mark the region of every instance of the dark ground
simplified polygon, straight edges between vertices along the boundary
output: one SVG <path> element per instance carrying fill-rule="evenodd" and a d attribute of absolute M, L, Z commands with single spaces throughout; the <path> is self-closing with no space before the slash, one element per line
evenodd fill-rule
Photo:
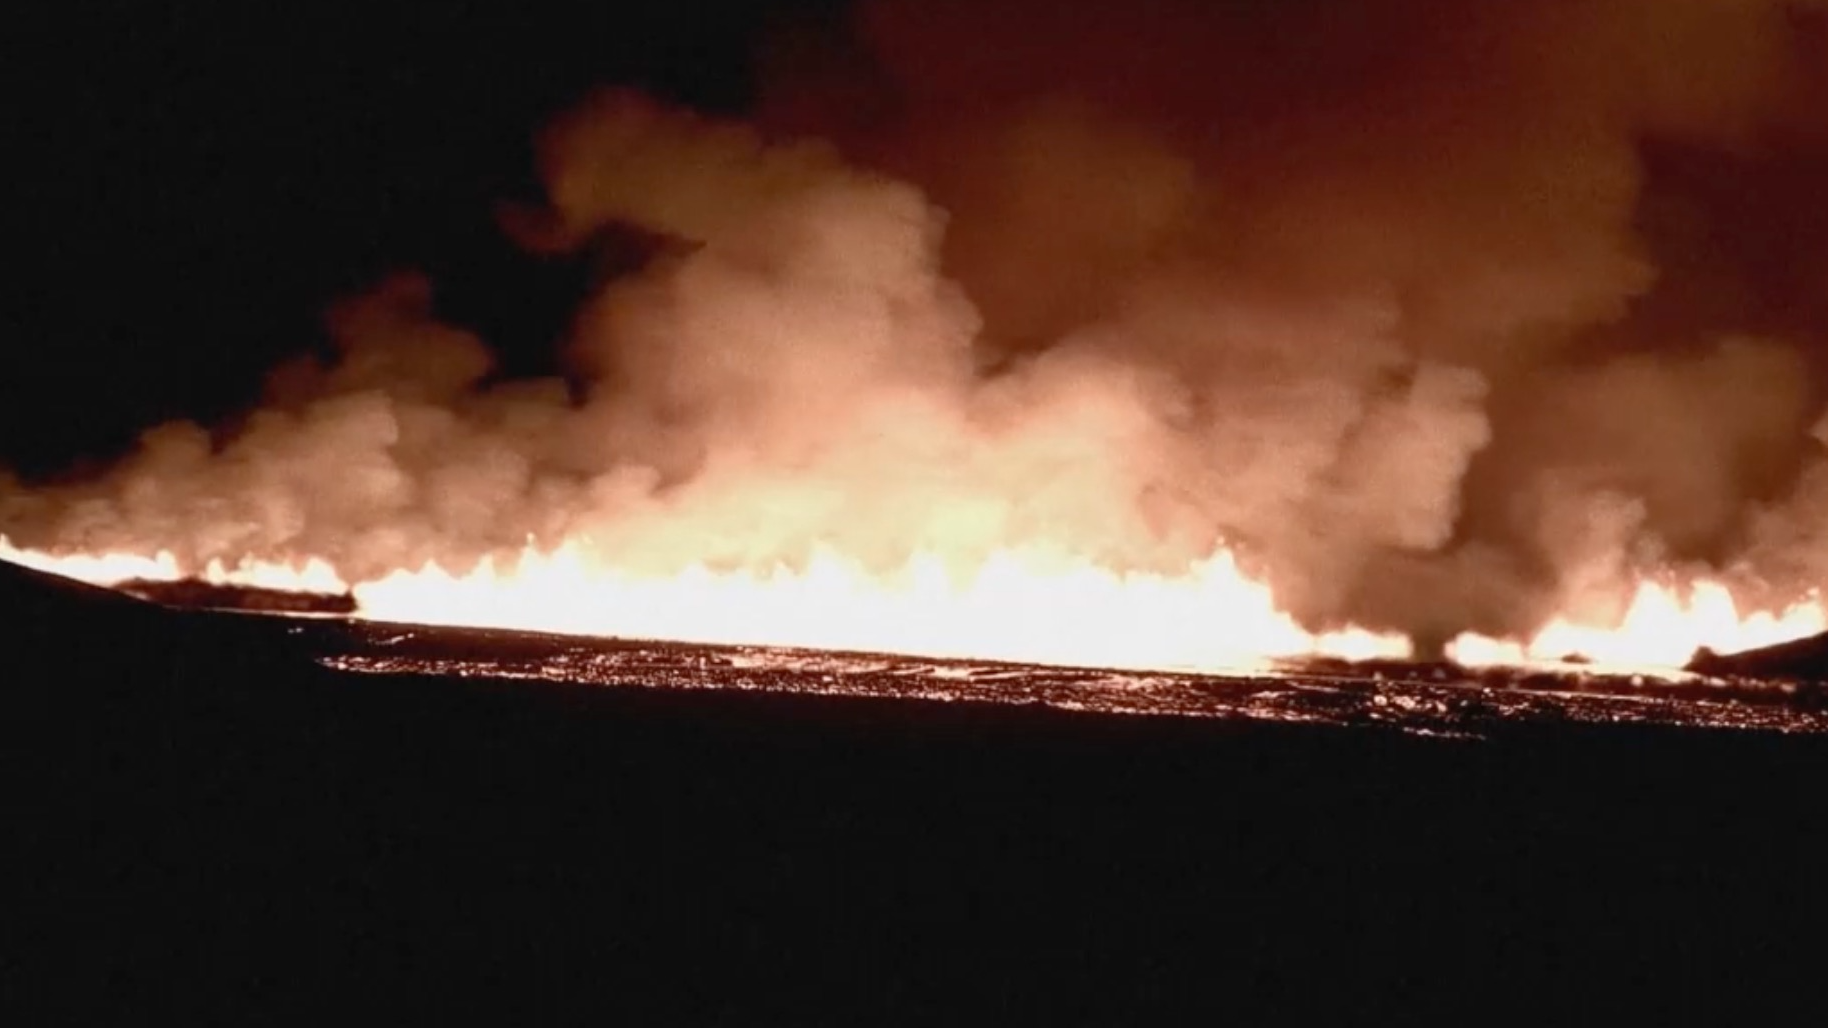
<path fill-rule="evenodd" d="M 173 612 L 7 573 L 0 585 L 12 621 L 3 755 L 11 815 L 4 996 L 65 1009 L 67 1022 L 143 1021 L 170 1005 L 236 1024 L 364 1011 L 481 1013 L 480 991 L 524 1024 L 585 997 L 635 1023 L 1154 1023 L 1200 1007 L 1242 1021 L 1292 1021 L 1297 1011 L 1410 1014 L 1447 1005 L 1481 1017 L 1526 1006 L 1663 1016 L 1705 1005 L 1754 1023 L 1819 988 L 1823 948 L 1820 815 L 1828 742 L 1820 735 L 1527 722 L 1479 741 L 1422 738 L 1387 729 L 1074 714 L 1044 708 L 330 673 L 312 662 L 308 639 L 259 620 Z"/>

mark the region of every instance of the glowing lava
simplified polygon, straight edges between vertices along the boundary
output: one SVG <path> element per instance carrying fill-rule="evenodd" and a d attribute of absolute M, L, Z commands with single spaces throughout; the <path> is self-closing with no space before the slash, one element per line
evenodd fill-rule
<path fill-rule="evenodd" d="M 1610 670 L 1655 672 L 1684 666 L 1703 647 L 1720 654 L 1730 654 L 1791 641 L 1828 631 L 1828 613 L 1816 596 L 1777 612 L 1742 613 L 1728 586 L 1716 581 L 1701 581 L 1682 588 L 1645 580 L 1638 585 L 1622 615 L 1613 624 L 1595 624 L 1560 615 L 1552 619 L 1527 640 L 1502 640 L 1474 634 L 1461 635 L 1448 647 L 1448 657 L 1470 667 L 1539 665 L 1577 660 Z"/>
<path fill-rule="evenodd" d="M 350 591 L 350 587 L 328 562 L 314 558 L 294 564 L 247 559 L 232 566 L 216 560 L 195 571 L 187 571 L 171 551 L 161 551 L 151 555 L 113 552 L 94 554 L 55 554 L 15 547 L 4 535 L 0 535 L 0 560 L 95 585 L 111 587 L 134 581 L 167 582 L 192 577 L 214 584 L 242 586 L 280 591 L 341 594 Z"/>
<path fill-rule="evenodd" d="M 669 577 L 638 576 L 618 569 L 578 546 L 567 545 L 454 573 L 434 565 L 349 584 L 327 562 L 315 559 L 295 565 L 272 562 L 211 563 L 193 575 L 211 583 L 299 591 L 353 593 L 362 618 L 409 623 L 504 628 L 581 635 L 736 645 L 768 645 L 1148 670 L 1258 671 L 1289 658 L 1391 659 L 1410 656 L 1411 642 L 1400 635 L 1361 629 L 1311 632 L 1280 609 L 1269 586 L 1250 577 L 1223 551 L 1177 576 L 1122 573 L 1041 549 L 1008 549 L 963 572 L 932 553 L 919 555 L 889 574 L 873 574 L 835 551 L 818 551 L 803 566 L 720 572 L 698 564 Z M 1467 666 L 1534 665 L 1576 659 L 1607 670 L 1666 672 L 1684 665 L 1700 646 L 1728 654 L 1828 631 L 1828 612 L 1814 599 L 1775 613 L 1742 613 L 1727 586 L 1707 580 L 1684 588 L 1643 582 L 1615 624 L 1595 624 L 1557 616 L 1526 641 L 1463 634 L 1449 646 L 1449 657 Z M 53 554 L 16 548 L 0 536 L 0 558 L 97 585 L 184 578 L 185 571 L 173 554 Z"/>
<path fill-rule="evenodd" d="M 718 572 L 699 564 L 664 578 L 633 576 L 591 557 L 581 546 L 563 546 L 550 553 L 529 551 L 508 562 L 487 561 L 460 575 L 433 565 L 347 586 L 328 564 L 315 560 L 295 568 L 271 562 L 211 563 L 197 576 L 213 583 L 354 594 L 364 618 L 412 623 L 507 628 L 584 635 L 743 645 L 772 645 L 1136 669 L 1246 670 L 1263 668 L 1277 659 L 1321 655 L 1351 659 L 1402 658 L 1411 652 L 1407 638 L 1357 629 L 1312 633 L 1278 609 L 1269 587 L 1246 576 L 1229 553 L 1219 553 L 1179 576 L 1117 573 L 1085 561 L 1037 550 L 1006 550 L 961 573 L 935 555 L 918 555 L 890 574 L 872 574 L 834 551 L 818 551 L 802 567 Z M 182 576 L 174 555 L 55 555 L 19 549 L 0 539 L 0 558 L 102 586 L 134 579 L 173 580 Z"/>
<path fill-rule="evenodd" d="M 463 577 L 436 570 L 396 574 L 355 589 L 362 610 L 373 617 L 696 642 L 776 645 L 1123 668 L 1232 670 L 1259 668 L 1276 659 L 1321 654 L 1357 659 L 1408 655 L 1407 639 L 1355 629 L 1316 634 L 1306 630 L 1277 608 L 1268 587 L 1245 577 L 1229 554 L 1218 554 L 1178 577 L 1116 573 L 1092 564 L 1032 551 L 1003 551 L 962 575 L 933 555 L 919 555 L 888 576 L 872 576 L 833 551 L 818 552 L 803 568 L 717 574 L 699 565 L 668 579 L 642 579 L 595 567 L 575 549 L 563 548 L 549 556 L 529 555 L 507 571 L 488 564 Z"/>

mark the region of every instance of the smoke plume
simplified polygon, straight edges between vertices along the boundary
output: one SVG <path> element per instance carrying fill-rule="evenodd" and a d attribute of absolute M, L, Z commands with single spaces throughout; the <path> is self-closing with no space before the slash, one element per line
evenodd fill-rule
<path fill-rule="evenodd" d="M 1052 547 L 1117 568 L 1172 572 L 1229 545 L 1311 626 L 1356 623 L 1438 639 L 1464 629 L 1522 632 L 1553 611 L 1607 601 L 1640 574 L 1705 567 L 1775 602 L 1828 581 L 1828 457 L 1823 441 L 1828 320 L 1828 11 L 1780 0 L 1365 0 L 1094 5 L 880 0 L 838 25 L 800 27 L 775 41 L 753 121 L 724 123 L 619 90 L 590 98 L 546 129 L 540 157 L 548 204 L 504 223 L 528 250 L 585 254 L 616 237 L 642 240 L 640 268 L 608 276 L 575 315 L 564 381 L 497 382 L 487 342 L 432 317 L 431 282 L 407 274 L 332 310 L 335 360 L 306 359 L 273 374 L 266 405 L 231 427 L 161 426 L 119 467 L 86 482 L 0 489 L 0 526 L 24 546 L 175 550 L 182 562 L 322 556 L 353 580 L 434 561 L 458 571 L 487 556 L 574 540 L 631 569 L 795 564 L 823 546 L 885 569 L 927 550 L 964 564 L 1009 545 Z"/>

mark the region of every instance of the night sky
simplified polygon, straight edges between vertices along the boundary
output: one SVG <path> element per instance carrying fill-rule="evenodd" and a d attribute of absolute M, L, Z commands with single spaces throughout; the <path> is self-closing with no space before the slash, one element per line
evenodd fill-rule
<path fill-rule="evenodd" d="M 38 472 L 118 452 L 145 426 L 178 415 L 212 421 L 253 402 L 267 368 L 321 342 L 324 308 L 399 268 L 427 269 L 440 284 L 441 314 L 484 330 L 513 367 L 537 369 L 582 282 L 575 269 L 526 259 L 503 238 L 492 217 L 497 203 L 534 194 L 531 144 L 542 122 L 600 85 L 627 85 L 707 111 L 741 111 L 749 102 L 756 44 L 769 27 L 824 15 L 816 4 L 690 1 L 587 4 L 416 2 L 245 5 L 210 1 L 139 5 L 80 4 L 8 37 L 11 197 L 4 234 L 13 259 L 3 309 L 9 363 L 0 391 L 0 463 Z"/>

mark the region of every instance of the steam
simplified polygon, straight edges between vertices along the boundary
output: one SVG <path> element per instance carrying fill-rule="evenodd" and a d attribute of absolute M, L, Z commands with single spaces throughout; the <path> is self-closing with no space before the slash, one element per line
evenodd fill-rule
<path fill-rule="evenodd" d="M 1828 230 L 1792 234 L 1756 268 L 1693 244 L 1822 200 L 1798 188 L 1797 164 L 1828 167 L 1828 107 L 1810 70 L 1828 56 L 1819 10 L 1777 1 L 1146 3 L 1123 15 L 1041 5 L 887 1 L 862 8 L 853 31 L 773 77 L 752 124 L 721 123 L 622 91 L 598 95 L 549 127 L 542 152 L 549 207 L 509 226 L 528 249 L 576 253 L 632 228 L 656 242 L 641 270 L 606 281 L 579 310 L 567 351 L 575 380 L 494 383 L 488 343 L 434 318 L 430 282 L 405 275 L 331 311 L 336 358 L 276 370 L 263 408 L 215 433 L 187 423 L 154 428 L 125 462 L 94 480 L 35 488 L 0 481 L 0 527 L 20 545 L 93 550 L 174 550 L 181 563 L 322 557 L 353 581 L 435 561 L 449 569 L 570 540 L 629 570 L 795 565 L 823 547 L 885 569 L 925 550 L 966 565 L 1005 546 L 1051 547 L 1116 569 L 1174 572 L 1230 546 L 1311 626 L 1359 623 L 1441 640 L 1460 630 L 1523 632 L 1554 611 L 1619 601 L 1640 574 L 1706 568 L 1775 603 L 1828 582 L 1828 471 L 1819 344 L 1828 336 Z M 1764 203 L 1726 205 L 1679 173 L 1705 161 L 1728 166 Z"/>

